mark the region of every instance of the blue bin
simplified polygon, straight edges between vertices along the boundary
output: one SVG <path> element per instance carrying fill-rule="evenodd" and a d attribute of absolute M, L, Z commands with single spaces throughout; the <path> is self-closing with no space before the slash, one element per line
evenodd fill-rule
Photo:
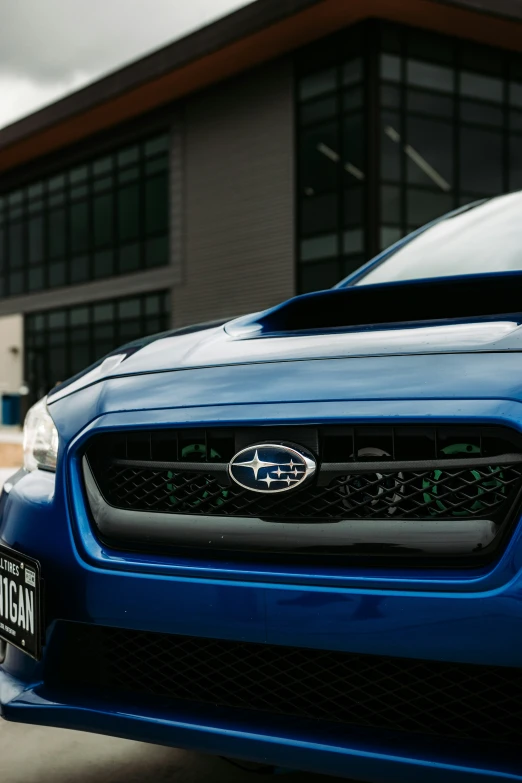
<path fill-rule="evenodd" d="M 2 423 L 7 426 L 13 426 L 21 424 L 21 419 L 20 394 L 4 394 L 2 397 Z"/>

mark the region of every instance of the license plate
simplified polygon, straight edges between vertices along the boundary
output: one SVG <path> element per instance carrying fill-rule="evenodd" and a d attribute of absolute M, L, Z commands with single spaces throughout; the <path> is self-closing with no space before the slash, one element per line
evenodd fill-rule
<path fill-rule="evenodd" d="M 7 548 L 0 546 L 0 638 L 15 646 L 32 657 L 38 660 L 41 654 L 41 622 L 40 611 L 41 589 L 40 566 L 38 562 Z"/>

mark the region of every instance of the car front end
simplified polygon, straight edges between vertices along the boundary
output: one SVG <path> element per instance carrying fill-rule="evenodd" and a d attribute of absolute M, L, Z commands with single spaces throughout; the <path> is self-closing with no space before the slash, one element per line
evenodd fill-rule
<path fill-rule="evenodd" d="M 298 298 L 272 311 L 198 332 L 165 336 L 117 355 L 50 395 L 33 416 L 26 444 L 26 466 L 5 486 L 0 503 L 0 558 L 2 583 L 0 697 L 2 716 L 8 720 L 86 730 L 367 781 L 522 780 L 522 526 L 522 375 L 519 367 L 521 319 L 494 303 L 522 293 L 520 275 L 451 283 L 460 308 L 459 285 L 475 291 L 473 313 L 420 320 L 415 315 L 390 324 L 392 302 L 418 303 L 428 290 L 425 284 L 371 287 L 378 310 L 364 316 L 369 287 Z M 313 326 L 307 330 L 300 317 L 305 306 Z"/>

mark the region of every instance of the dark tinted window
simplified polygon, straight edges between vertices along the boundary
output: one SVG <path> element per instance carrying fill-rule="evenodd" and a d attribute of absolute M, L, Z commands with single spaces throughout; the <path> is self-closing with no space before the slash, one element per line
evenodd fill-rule
<path fill-rule="evenodd" d="M 0 269 L 0 297 L 130 272 L 143 268 L 169 264 L 169 142 L 167 134 L 161 134 L 74 167 L 0 197 L 0 227 L 3 233 L 3 263 Z"/>
<path fill-rule="evenodd" d="M 57 383 L 63 381 L 126 342 L 169 328 L 170 317 L 168 292 L 161 291 L 143 295 L 27 315 L 25 319 L 25 339 L 27 350 L 27 378 L 32 399 L 36 399 L 44 395 Z"/>

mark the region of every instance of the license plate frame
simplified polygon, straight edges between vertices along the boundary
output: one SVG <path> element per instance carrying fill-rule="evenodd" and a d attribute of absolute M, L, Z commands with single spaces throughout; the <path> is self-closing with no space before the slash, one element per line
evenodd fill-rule
<path fill-rule="evenodd" d="M 42 602 L 43 586 L 40 563 L 36 560 L 0 544 L 0 639 L 14 646 L 37 661 L 41 659 L 42 647 Z M 12 621 L 14 615 L 17 621 Z"/>

